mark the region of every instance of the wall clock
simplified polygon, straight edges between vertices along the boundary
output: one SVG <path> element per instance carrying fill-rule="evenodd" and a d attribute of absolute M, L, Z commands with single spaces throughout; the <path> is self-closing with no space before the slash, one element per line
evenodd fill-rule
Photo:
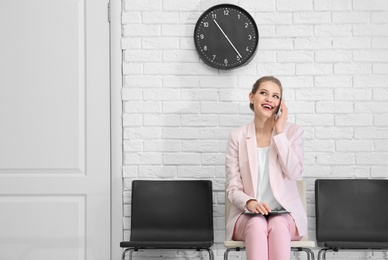
<path fill-rule="evenodd" d="M 194 40 L 197 52 L 204 63 L 214 68 L 226 70 L 236 68 L 247 64 L 254 56 L 258 47 L 259 35 L 256 23 L 250 14 L 241 7 L 229 4 L 221 4 L 212 7 L 207 10 L 201 15 L 196 24 L 194 32 Z"/>

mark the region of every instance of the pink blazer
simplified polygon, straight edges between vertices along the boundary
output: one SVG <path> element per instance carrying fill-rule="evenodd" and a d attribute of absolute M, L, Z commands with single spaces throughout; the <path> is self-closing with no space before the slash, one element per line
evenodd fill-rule
<path fill-rule="evenodd" d="M 303 129 L 295 124 L 286 123 L 283 133 L 276 135 L 273 131 L 270 145 L 269 162 L 270 182 L 274 196 L 277 200 L 286 210 L 290 212 L 296 224 L 298 233 L 301 237 L 307 233 L 307 217 L 302 203 L 300 199 L 297 187 L 296 180 L 301 178 L 303 167 L 303 157 L 304 153 L 303 144 Z M 233 233 L 235 224 L 238 218 L 245 210 L 246 202 L 251 199 L 256 199 L 257 191 L 258 174 L 257 149 L 255 126 L 253 122 L 231 131 L 226 150 L 226 160 L 225 164 L 226 174 L 226 190 L 231 204 L 231 208 L 226 227 L 226 240 L 232 240 Z"/>

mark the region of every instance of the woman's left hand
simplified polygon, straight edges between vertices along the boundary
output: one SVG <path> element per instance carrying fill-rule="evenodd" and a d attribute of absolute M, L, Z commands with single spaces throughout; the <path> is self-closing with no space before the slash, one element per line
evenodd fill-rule
<path fill-rule="evenodd" d="M 286 105 L 284 100 L 281 100 L 280 106 L 281 106 L 280 110 L 281 112 L 280 116 L 277 118 L 275 118 L 275 126 L 276 134 L 279 134 L 283 132 L 283 129 L 286 122 L 288 118 L 288 109 Z"/>

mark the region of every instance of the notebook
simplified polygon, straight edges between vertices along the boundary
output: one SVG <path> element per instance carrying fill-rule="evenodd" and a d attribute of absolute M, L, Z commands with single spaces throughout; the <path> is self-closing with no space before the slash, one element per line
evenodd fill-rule
<path fill-rule="evenodd" d="M 280 210 L 272 210 L 270 213 L 269 211 L 267 216 L 276 215 L 290 213 L 289 211 L 282 209 Z M 256 213 L 249 211 L 245 211 L 244 214 L 251 215 L 257 215 L 262 213 Z"/>

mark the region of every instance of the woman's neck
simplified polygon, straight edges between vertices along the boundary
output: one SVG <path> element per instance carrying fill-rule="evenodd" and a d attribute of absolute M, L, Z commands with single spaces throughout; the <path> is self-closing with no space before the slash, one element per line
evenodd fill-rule
<path fill-rule="evenodd" d="M 263 135 L 271 135 L 274 127 L 274 123 L 275 123 L 273 118 L 264 118 L 255 117 L 254 120 L 256 134 Z"/>
<path fill-rule="evenodd" d="M 267 147 L 270 145 L 274 124 L 274 120 L 272 119 L 268 119 L 262 120 L 259 118 L 255 118 L 254 121 L 255 126 L 256 138 L 257 147 Z"/>

